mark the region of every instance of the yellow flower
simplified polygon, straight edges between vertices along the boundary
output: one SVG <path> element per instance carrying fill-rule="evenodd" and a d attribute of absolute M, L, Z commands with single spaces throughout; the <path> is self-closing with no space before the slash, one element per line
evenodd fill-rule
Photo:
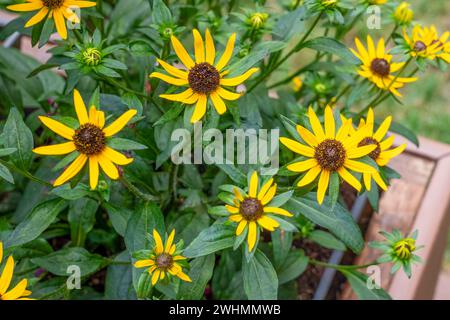
<path fill-rule="evenodd" d="M 249 18 L 248 19 L 248 24 L 251 26 L 255 29 L 259 29 L 262 27 L 263 27 L 269 16 L 267 13 L 263 13 L 257 12 L 252 14 L 251 14 Z"/>
<path fill-rule="evenodd" d="M 44 116 L 38 117 L 44 125 L 62 137 L 71 141 L 64 143 L 35 148 L 33 152 L 40 155 L 64 155 L 78 150 L 79 155 L 55 181 L 54 186 L 60 186 L 72 178 L 81 171 L 85 164 L 89 162 L 90 187 L 94 190 L 98 184 L 99 170 L 99 165 L 110 178 L 115 180 L 119 178 L 119 173 L 116 165 L 126 165 L 131 163 L 134 159 L 126 157 L 122 154 L 107 146 L 107 138 L 111 137 L 123 129 L 124 127 L 137 112 L 133 109 L 127 111 L 116 120 L 105 128 L 105 117 L 104 112 L 97 110 L 95 106 L 90 106 L 89 115 L 80 93 L 74 89 L 74 104 L 79 123 L 79 127 L 75 130 L 59 122 Z"/>
<path fill-rule="evenodd" d="M 284 209 L 276 207 L 271 207 L 270 204 L 276 193 L 277 185 L 273 183 L 273 177 L 259 189 L 259 180 L 256 170 L 251 176 L 248 194 L 243 194 L 236 188 L 234 188 L 235 197 L 233 201 L 235 206 L 227 205 L 225 206 L 230 214 L 229 220 L 238 223 L 236 231 L 236 235 L 238 236 L 247 229 L 248 230 L 247 237 L 248 248 L 251 253 L 258 239 L 259 230 L 258 226 L 272 232 L 281 225 L 272 216 L 272 214 L 290 217 L 294 216 Z"/>
<path fill-rule="evenodd" d="M 294 77 L 292 81 L 293 87 L 296 92 L 299 92 L 303 87 L 303 82 L 300 77 Z"/>
<path fill-rule="evenodd" d="M 422 28 L 421 26 L 417 25 L 413 27 L 412 37 L 409 37 L 405 30 L 403 31 L 403 35 L 406 42 L 410 48 L 410 55 L 413 57 L 420 57 L 429 59 L 433 60 L 437 58 L 441 58 L 450 64 L 450 42 L 447 41 L 450 35 L 450 32 L 445 32 L 440 38 L 435 26 L 426 27 Z"/>
<path fill-rule="evenodd" d="M 296 129 L 301 137 L 308 145 L 305 145 L 291 139 L 283 137 L 279 139 L 285 146 L 294 152 L 310 159 L 298 162 L 289 165 L 287 169 L 293 172 L 307 172 L 298 183 L 299 187 L 306 186 L 315 180 L 319 175 L 317 198 L 319 204 L 322 204 L 326 192 L 330 181 L 330 176 L 333 172 L 337 172 L 341 178 L 347 182 L 360 192 L 361 184 L 347 169 L 363 173 L 376 173 L 376 169 L 369 165 L 355 160 L 367 155 L 375 149 L 376 145 L 358 146 L 365 134 L 365 130 L 359 130 L 350 135 L 349 134 L 352 124 L 351 119 L 345 121 L 339 129 L 336 129 L 333 114 L 331 107 L 327 106 L 325 109 L 325 131 L 323 128 L 314 110 L 310 107 L 308 113 L 309 119 L 313 132 L 312 133 L 301 125 L 297 125 Z"/>
<path fill-rule="evenodd" d="M 158 281 L 164 279 L 169 274 L 177 277 L 184 281 L 190 282 L 192 281 L 189 276 L 184 273 L 178 261 L 187 259 L 183 256 L 178 254 L 176 246 L 173 242 L 175 235 L 175 230 L 172 231 L 164 245 L 160 235 L 157 230 L 153 229 L 153 238 L 155 242 L 155 246 L 152 253 L 149 257 L 149 259 L 136 261 L 134 265 L 137 268 L 149 267 L 148 271 L 152 276 L 151 281 L 154 286 Z"/>
<path fill-rule="evenodd" d="M 231 78 L 224 78 L 228 71 L 224 70 L 231 58 L 233 52 L 236 36 L 235 32 L 229 39 L 224 52 L 220 59 L 214 65 L 216 58 L 216 51 L 212 37 L 208 29 L 206 31 L 205 44 L 198 30 L 193 30 L 195 53 L 195 63 L 189 55 L 183 46 L 176 37 L 172 36 L 171 40 L 174 50 L 178 57 L 187 69 L 187 71 L 179 69 L 159 59 L 157 61 L 171 76 L 158 72 L 153 72 L 150 77 L 158 78 L 170 84 L 178 86 L 188 86 L 188 89 L 178 94 L 164 94 L 159 96 L 162 98 L 187 104 L 192 104 L 197 103 L 191 119 L 192 123 L 199 121 L 205 115 L 209 96 L 215 108 L 220 115 L 226 112 L 226 106 L 223 100 L 237 100 L 242 95 L 224 89 L 223 86 L 236 86 L 242 83 L 258 70 L 258 68 L 253 68 L 249 70 L 242 75 Z"/>
<path fill-rule="evenodd" d="M 416 243 L 415 239 L 411 238 L 406 238 L 400 240 L 393 245 L 393 248 L 396 256 L 401 260 L 408 260 L 412 256 L 411 255 L 416 249 L 415 243 Z"/>
<path fill-rule="evenodd" d="M 393 149 L 389 149 L 392 145 L 394 141 L 394 135 L 384 139 L 389 129 L 392 120 L 391 116 L 387 117 L 381 124 L 375 132 L 374 127 L 374 111 L 370 108 L 366 119 L 361 119 L 359 126 L 361 131 L 365 132 L 364 137 L 358 145 L 359 146 L 375 145 L 376 147 L 373 151 L 368 154 L 380 167 L 387 165 L 391 159 L 395 157 L 404 151 L 406 147 L 405 143 Z M 369 191 L 371 190 L 371 179 L 373 179 L 385 192 L 388 188 L 378 172 L 365 172 L 363 174 L 363 178 L 366 189 Z M 351 127 L 351 133 L 356 131 Z"/>
<path fill-rule="evenodd" d="M 396 22 L 400 25 L 408 25 L 413 20 L 414 14 L 414 13 L 410 7 L 410 4 L 407 2 L 401 2 L 397 7 L 394 12 L 394 18 Z"/>
<path fill-rule="evenodd" d="M 14 273 L 14 260 L 12 256 L 9 256 L 7 260 L 4 268 L 0 276 L 0 300 L 31 300 L 33 299 L 27 298 L 32 292 L 26 289 L 28 283 L 27 279 L 23 279 L 12 289 L 8 291 L 9 286 L 10 288 L 12 278 Z M 0 264 L 1 266 L 3 255 L 3 244 L 4 243 L 0 242 Z"/>
<path fill-rule="evenodd" d="M 362 63 L 358 72 L 362 77 L 366 78 L 382 90 L 388 90 L 397 96 L 401 97 L 401 95 L 397 89 L 402 88 L 405 83 L 413 82 L 417 80 L 417 78 L 396 77 L 392 73 L 396 72 L 403 68 L 406 62 L 396 63 L 392 63 L 392 55 L 390 55 L 386 52 L 384 39 L 382 37 L 376 47 L 371 37 L 368 34 L 367 39 L 367 51 L 358 38 L 354 38 L 358 51 L 356 51 L 351 48 L 350 49 L 353 53 Z"/>
<path fill-rule="evenodd" d="M 369 0 L 369 3 L 373 5 L 381 5 L 386 4 L 388 0 Z"/>
<path fill-rule="evenodd" d="M 63 39 L 67 39 L 67 31 L 65 19 L 66 19 L 73 23 L 79 23 L 80 19 L 72 9 L 77 8 L 84 8 L 96 6 L 96 2 L 75 0 L 27 0 L 27 3 L 18 4 L 7 6 L 7 9 L 20 12 L 26 12 L 40 10 L 26 23 L 25 28 L 30 27 L 40 22 L 48 16 L 49 19 L 53 17 L 54 19 L 57 31 Z"/>

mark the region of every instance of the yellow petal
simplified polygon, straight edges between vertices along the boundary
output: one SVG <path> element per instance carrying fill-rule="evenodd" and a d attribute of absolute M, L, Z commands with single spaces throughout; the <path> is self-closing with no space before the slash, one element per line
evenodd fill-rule
<path fill-rule="evenodd" d="M 14 269 L 14 260 L 12 256 L 9 256 L 5 265 L 2 273 L 0 277 L 0 296 L 1 296 L 6 293 L 8 289 L 13 275 Z"/>
<path fill-rule="evenodd" d="M 73 136 L 75 135 L 75 130 L 57 121 L 47 117 L 43 116 L 39 116 L 40 121 L 51 130 L 61 136 L 61 137 L 65 138 L 69 140 L 73 140 Z"/>
<path fill-rule="evenodd" d="M 314 181 L 321 171 L 322 170 L 320 166 L 318 165 L 309 170 L 298 183 L 298 187 L 306 186 L 307 185 Z"/>
<path fill-rule="evenodd" d="M 292 151 L 301 155 L 303 155 L 307 157 L 313 157 L 315 153 L 314 149 L 308 146 L 306 146 L 294 140 L 288 138 L 282 137 L 281 136 L 280 141 L 280 142 Z"/>
<path fill-rule="evenodd" d="M 53 16 L 58 34 L 60 35 L 62 39 L 67 39 L 67 30 L 65 20 L 63 14 L 61 10 L 63 9 L 59 8 L 53 10 Z"/>
<path fill-rule="evenodd" d="M 153 229 L 153 238 L 155 242 L 155 253 L 158 255 L 162 253 L 163 253 L 164 249 L 162 240 L 160 235 L 156 229 Z"/>
<path fill-rule="evenodd" d="M 103 111 L 97 111 L 97 119 L 98 127 L 102 129 L 103 129 L 103 128 L 105 124 L 105 115 Z"/>
<path fill-rule="evenodd" d="M 376 183 L 385 191 L 387 191 L 387 186 L 383 179 L 381 177 L 378 172 L 373 174 L 372 175 L 372 176 Z"/>
<path fill-rule="evenodd" d="M 123 129 L 128 122 L 138 113 L 135 109 L 130 109 L 123 114 L 111 124 L 104 129 L 103 131 L 106 137 L 109 137 L 114 135 Z"/>
<path fill-rule="evenodd" d="M 25 29 L 26 28 L 30 27 L 40 22 L 45 18 L 49 11 L 47 7 L 42 7 L 39 12 L 32 17 L 25 25 Z"/>
<path fill-rule="evenodd" d="M 188 73 L 173 66 L 160 59 L 157 59 L 158 63 L 171 75 L 181 79 L 188 79 Z"/>
<path fill-rule="evenodd" d="M 161 93 L 160 98 L 162 98 L 173 101 L 183 102 L 187 99 L 191 97 L 194 93 L 192 89 L 190 88 L 188 88 L 188 89 L 180 93 L 174 94 L 162 94 Z"/>
<path fill-rule="evenodd" d="M 349 133 L 354 134 L 354 130 L 352 126 L 352 119 L 347 119 L 349 120 L 345 120 L 340 128 L 337 133 L 335 139 L 339 141 L 343 141 L 348 137 Z"/>
<path fill-rule="evenodd" d="M 114 180 L 117 180 L 119 177 L 119 173 L 117 167 L 106 157 L 102 155 L 98 156 L 98 162 L 104 173 L 110 178 Z"/>
<path fill-rule="evenodd" d="M 229 205 L 225 205 L 226 208 L 228 212 L 233 213 L 231 214 L 235 214 L 239 213 L 239 209 L 235 207 Z"/>
<path fill-rule="evenodd" d="M 28 282 L 27 279 L 23 279 L 11 290 L 3 295 L 2 295 L 1 299 L 4 300 L 15 300 L 22 296 L 26 288 Z"/>
<path fill-rule="evenodd" d="M 241 96 L 241 94 L 237 93 L 231 92 L 221 87 L 219 87 L 216 91 L 220 96 L 221 97 L 226 100 L 233 101 L 239 99 Z"/>
<path fill-rule="evenodd" d="M 371 189 L 371 174 L 369 173 L 363 173 L 363 179 L 365 187 L 367 190 L 368 191 L 372 190 Z"/>
<path fill-rule="evenodd" d="M 233 194 L 234 192 L 235 196 L 239 201 L 240 202 L 241 202 L 245 199 L 244 198 L 240 191 L 235 187 L 233 189 Z"/>
<path fill-rule="evenodd" d="M 67 154 L 76 150 L 75 144 L 72 141 L 64 143 L 40 147 L 33 149 L 33 152 L 40 155 L 62 155 Z"/>
<path fill-rule="evenodd" d="M 190 97 L 183 100 L 182 103 L 185 104 L 191 105 L 192 104 L 196 103 L 200 97 L 200 94 L 194 93 Z"/>
<path fill-rule="evenodd" d="M 319 143 L 315 136 L 308 130 L 302 126 L 301 125 L 297 125 L 296 128 L 297 131 L 300 135 L 303 140 L 309 145 L 313 147 L 316 147 Z"/>
<path fill-rule="evenodd" d="M 275 229 L 275 228 L 279 227 L 279 223 L 273 219 L 269 217 L 265 216 L 263 216 L 257 220 L 257 223 L 263 228 L 270 231 L 274 231 Z"/>
<path fill-rule="evenodd" d="M 309 120 L 311 124 L 313 131 L 316 137 L 319 141 L 323 141 L 325 139 L 325 135 L 321 124 L 317 116 L 312 107 L 309 107 L 308 112 Z"/>
<path fill-rule="evenodd" d="M 357 38 L 355 38 L 355 43 L 357 47 L 360 57 L 361 55 L 362 61 L 366 61 L 370 59 L 369 55 L 366 49 L 359 39 Z"/>
<path fill-rule="evenodd" d="M 178 272 L 176 276 L 182 280 L 188 282 L 192 282 L 191 278 L 187 275 L 181 271 L 179 272 Z"/>
<path fill-rule="evenodd" d="M 101 155 L 107 157 L 110 161 L 118 165 L 127 165 L 133 162 L 134 158 L 128 158 L 124 155 L 118 152 L 111 148 L 106 146 Z"/>
<path fill-rule="evenodd" d="M 166 82 L 167 83 L 172 84 L 178 86 L 188 85 L 188 80 L 186 79 L 175 78 L 159 72 L 154 72 L 150 74 L 150 78 L 157 78 L 162 80 Z"/>
<path fill-rule="evenodd" d="M 234 222 L 239 223 L 243 218 L 243 216 L 239 214 L 233 214 L 235 215 L 230 215 L 229 220 Z"/>
<path fill-rule="evenodd" d="M 380 38 L 380 39 L 377 46 L 377 57 L 382 58 L 384 57 L 385 53 L 385 47 L 384 38 Z"/>
<path fill-rule="evenodd" d="M 380 142 L 380 147 L 381 151 L 387 150 L 387 149 L 391 147 L 393 143 L 395 138 L 394 136 L 391 136 L 384 140 L 385 141 Z"/>
<path fill-rule="evenodd" d="M 369 145 L 353 148 L 347 151 L 347 156 L 349 159 L 358 158 L 362 157 L 369 154 L 371 152 L 376 149 L 377 145 L 373 144 Z"/>
<path fill-rule="evenodd" d="M 173 229 L 169 236 L 167 240 L 166 239 L 165 252 L 167 253 L 169 252 L 174 240 L 175 234 L 175 229 Z"/>
<path fill-rule="evenodd" d="M 270 202 L 276 194 L 277 184 L 274 184 L 267 192 L 264 196 L 261 202 L 263 206 Z"/>
<path fill-rule="evenodd" d="M 215 47 L 213 39 L 208 28 L 207 27 L 205 36 L 206 48 L 206 62 L 212 65 L 214 65 L 215 57 Z"/>
<path fill-rule="evenodd" d="M 341 178 L 343 179 L 357 190 L 360 191 L 361 189 L 361 185 L 359 181 L 347 170 L 343 167 L 342 167 L 337 171 Z"/>
<path fill-rule="evenodd" d="M 332 139 L 335 137 L 335 123 L 333 113 L 331 107 L 327 106 L 325 109 L 325 134 L 327 138 Z"/>
<path fill-rule="evenodd" d="M 374 139 L 378 141 L 381 141 L 384 137 L 388 131 L 392 120 L 392 116 L 389 116 L 384 120 L 373 136 Z"/>
<path fill-rule="evenodd" d="M 371 173 L 375 173 L 376 171 L 377 170 L 373 167 L 367 164 L 361 162 L 348 159 L 346 159 L 344 165 L 347 168 L 354 171 L 363 173 L 366 172 Z"/>
<path fill-rule="evenodd" d="M 236 38 L 236 33 L 233 33 L 229 39 L 226 46 L 225 50 L 223 54 L 219 60 L 216 66 L 217 71 L 221 71 L 228 63 L 231 58 L 234 48 L 234 46 Z"/>
<path fill-rule="evenodd" d="M 196 63 L 201 63 L 205 62 L 205 50 L 203 40 L 198 30 L 197 29 L 193 29 L 194 46 Z"/>
<path fill-rule="evenodd" d="M 0 240 L 0 264 L 2 263 L 3 257 L 3 244 Z"/>
<path fill-rule="evenodd" d="M 247 221 L 243 219 L 244 220 L 241 220 L 236 230 L 236 235 L 239 236 L 244 230 L 247 225 Z"/>
<path fill-rule="evenodd" d="M 257 237 L 257 226 L 255 222 L 254 221 L 250 221 L 249 224 L 248 238 L 247 239 L 248 243 L 249 251 L 252 251 L 256 243 Z"/>
<path fill-rule="evenodd" d="M 226 86 L 235 86 L 239 85 L 245 81 L 251 76 L 255 73 L 259 71 L 259 68 L 252 68 L 241 75 L 236 77 L 226 79 L 222 79 L 220 80 L 220 84 Z"/>
<path fill-rule="evenodd" d="M 63 184 L 73 177 L 77 174 L 78 174 L 85 164 L 88 158 L 85 154 L 80 154 L 54 182 L 53 186 L 57 187 Z"/>
<path fill-rule="evenodd" d="M 154 260 L 139 260 L 135 262 L 134 267 L 139 268 L 147 267 L 151 266 L 155 264 Z"/>
<path fill-rule="evenodd" d="M 284 216 L 291 217 L 294 215 L 292 214 L 286 210 L 281 208 L 275 207 L 264 207 L 264 209 L 263 209 L 265 213 L 272 213 Z"/>
<path fill-rule="evenodd" d="M 289 171 L 298 172 L 304 172 L 318 165 L 317 160 L 314 158 L 309 159 L 304 161 L 294 163 L 287 166 L 287 168 Z"/>
<path fill-rule="evenodd" d="M 370 35 L 367 35 L 367 41 L 369 57 L 372 59 L 376 58 L 376 52 L 374 43 Z"/>
<path fill-rule="evenodd" d="M 226 111 L 226 106 L 224 102 L 217 92 L 214 92 L 210 94 L 211 99 L 216 110 L 219 115 L 221 115 L 225 113 Z"/>
<path fill-rule="evenodd" d="M 322 204 L 327 190 L 330 178 L 330 171 L 326 170 L 322 170 L 322 172 L 319 179 L 317 195 L 317 199 L 319 204 Z"/>
<path fill-rule="evenodd" d="M 379 157 L 380 159 L 384 159 L 389 160 L 403 152 L 406 148 L 406 144 L 403 144 L 391 150 L 381 152 L 380 156 Z"/>
<path fill-rule="evenodd" d="M 374 119 L 374 113 L 372 108 L 369 108 L 367 117 L 365 122 L 369 126 L 367 127 L 368 135 L 371 136 L 373 135 Z"/>
<path fill-rule="evenodd" d="M 89 119 L 86 107 L 82 98 L 78 90 L 74 89 L 74 103 L 75 109 L 79 122 L 80 126 L 89 122 Z"/>
<path fill-rule="evenodd" d="M 171 37 L 171 41 L 175 52 L 181 61 L 186 67 L 186 68 L 191 69 L 195 64 L 191 57 L 189 55 L 184 47 L 176 37 L 172 36 Z"/>
<path fill-rule="evenodd" d="M 99 166 L 97 156 L 94 155 L 89 157 L 89 172 L 90 182 L 90 186 L 92 190 L 96 189 L 97 185 L 98 185 L 99 173 Z"/>
<path fill-rule="evenodd" d="M 199 95 L 199 97 L 192 116 L 190 121 L 192 122 L 190 123 L 194 123 L 202 119 L 206 112 L 207 106 L 207 96 L 205 95 Z"/>
<path fill-rule="evenodd" d="M 42 8 L 43 6 L 42 2 L 38 1 L 35 1 L 31 3 L 27 3 L 11 5 L 7 6 L 7 9 L 10 10 L 20 12 L 25 12 L 37 10 Z"/>
<path fill-rule="evenodd" d="M 250 180 L 249 189 L 249 196 L 252 198 L 256 198 L 257 196 L 257 192 L 259 184 L 258 175 L 256 171 L 254 171 L 251 176 Z"/>
<path fill-rule="evenodd" d="M 153 286 L 158 282 L 161 272 L 158 268 L 158 270 L 154 270 L 156 271 L 153 273 L 151 281 L 152 281 L 152 284 Z"/>
<path fill-rule="evenodd" d="M 273 178 L 270 178 L 269 181 L 266 182 L 260 190 L 258 194 L 258 199 L 261 200 L 262 200 L 274 181 Z"/>
<path fill-rule="evenodd" d="M 66 0 L 65 4 L 68 5 L 74 5 L 80 8 L 84 8 L 96 6 L 96 2 L 89 1 L 71 0 L 68 1 Z"/>

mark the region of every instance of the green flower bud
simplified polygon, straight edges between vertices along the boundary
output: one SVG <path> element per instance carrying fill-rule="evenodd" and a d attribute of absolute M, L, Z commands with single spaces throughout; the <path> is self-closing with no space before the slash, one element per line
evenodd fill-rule
<path fill-rule="evenodd" d="M 415 243 L 415 239 L 410 238 L 406 238 L 398 241 L 393 245 L 393 250 L 395 255 L 401 260 L 409 260 L 412 254 L 415 250 L 416 248 Z"/>
<path fill-rule="evenodd" d="M 96 66 L 100 64 L 102 56 L 101 57 L 101 53 L 97 48 L 93 47 L 88 47 L 90 48 L 86 48 L 82 53 L 83 63 L 89 66 Z"/>
<path fill-rule="evenodd" d="M 263 13 L 257 12 L 250 15 L 248 23 L 254 29 L 259 29 L 263 27 L 269 16 L 267 13 Z"/>

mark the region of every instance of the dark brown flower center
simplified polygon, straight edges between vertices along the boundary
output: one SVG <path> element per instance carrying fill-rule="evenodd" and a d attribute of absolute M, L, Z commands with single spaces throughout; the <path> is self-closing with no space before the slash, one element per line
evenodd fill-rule
<path fill-rule="evenodd" d="M 106 139 L 104 134 L 102 130 L 98 127 L 92 124 L 88 123 L 79 127 L 75 132 L 73 139 L 76 148 L 80 153 L 88 155 L 92 155 L 100 153 L 104 148 L 106 143 Z"/>
<path fill-rule="evenodd" d="M 259 200 L 255 198 L 249 198 L 251 197 L 243 199 L 245 200 L 240 204 L 240 213 L 246 221 L 255 221 L 260 218 L 263 214 L 264 213 L 263 208 L 263 206 Z"/>
<path fill-rule="evenodd" d="M 374 160 L 376 160 L 379 156 L 381 152 L 381 150 L 379 142 L 371 137 L 366 137 L 358 144 L 358 148 L 359 147 L 370 145 L 376 145 L 376 147 L 372 152 L 367 155 Z"/>
<path fill-rule="evenodd" d="M 420 52 L 426 50 L 427 47 L 424 42 L 420 41 L 417 41 L 414 45 L 414 49 L 415 51 Z"/>
<path fill-rule="evenodd" d="M 45 7 L 53 9 L 54 8 L 58 8 L 62 6 L 64 2 L 64 0 L 42 0 Z"/>
<path fill-rule="evenodd" d="M 171 255 L 164 253 L 163 253 L 156 257 L 156 266 L 160 269 L 166 270 L 170 268 L 171 267 L 173 263 L 173 259 Z"/>
<path fill-rule="evenodd" d="M 384 59 L 381 59 L 377 58 L 373 60 L 371 64 L 371 69 L 372 71 L 380 76 L 385 77 L 389 75 L 390 73 L 390 65 L 388 61 Z"/>
<path fill-rule="evenodd" d="M 216 90 L 220 83 L 220 75 L 216 68 L 208 63 L 204 62 L 203 63 L 197 64 L 191 68 L 188 75 L 188 79 L 189 85 L 194 92 L 202 94 L 208 94 Z"/>
<path fill-rule="evenodd" d="M 346 152 L 341 142 L 331 139 L 326 139 L 318 145 L 315 149 L 315 154 L 314 156 L 321 168 L 325 169 L 329 171 L 336 171 L 343 166 L 346 158 Z"/>

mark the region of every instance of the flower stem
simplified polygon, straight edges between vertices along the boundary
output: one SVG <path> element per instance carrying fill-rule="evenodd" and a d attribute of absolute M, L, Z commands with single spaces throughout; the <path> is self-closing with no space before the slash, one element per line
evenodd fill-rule
<path fill-rule="evenodd" d="M 124 176 L 122 176 L 120 180 L 125 187 L 134 195 L 139 198 L 140 198 L 145 201 L 156 201 L 157 199 L 158 198 L 152 195 L 146 194 L 142 192 L 135 186 Z"/>
<path fill-rule="evenodd" d="M 351 270 L 367 268 L 367 267 L 375 265 L 379 265 L 380 263 L 376 261 L 374 261 L 370 263 L 362 265 L 340 265 L 328 263 L 320 261 L 314 259 L 310 259 L 309 262 L 314 265 L 329 268 L 331 268 L 339 270 Z"/>
<path fill-rule="evenodd" d="M 293 48 L 282 58 L 258 78 L 256 81 L 247 91 L 247 93 L 249 93 L 254 89 L 264 80 L 275 70 L 280 66 L 291 56 L 300 49 L 302 45 L 307 39 L 316 26 L 320 20 L 323 14 L 324 13 L 320 13 L 314 22 L 295 47 Z"/>
<path fill-rule="evenodd" d="M 9 169 L 16 172 L 29 179 L 33 181 L 49 187 L 52 187 L 52 184 L 39 178 L 35 176 L 29 172 L 21 169 L 10 163 L 0 159 L 0 163 Z"/>

